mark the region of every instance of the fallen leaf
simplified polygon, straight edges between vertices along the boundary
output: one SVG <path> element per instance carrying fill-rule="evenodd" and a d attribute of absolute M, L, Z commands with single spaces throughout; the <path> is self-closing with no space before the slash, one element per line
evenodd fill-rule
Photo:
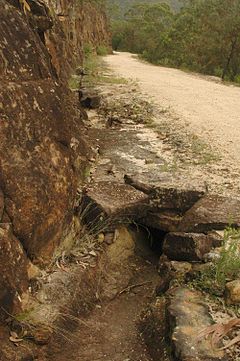
<path fill-rule="evenodd" d="M 200 332 L 198 337 L 196 338 L 199 340 L 202 338 L 206 338 L 210 335 L 212 335 L 211 338 L 211 342 L 213 347 L 217 347 L 215 346 L 233 329 L 240 326 L 240 320 L 239 318 L 235 318 L 224 324 L 215 324 L 208 327 L 207 327 L 201 331 Z M 225 346 L 222 348 L 219 349 L 222 350 L 226 349 L 239 342 L 240 340 L 240 336 L 237 336 L 232 340 Z"/>
<path fill-rule="evenodd" d="M 19 0 L 23 7 L 23 10 L 26 15 L 27 11 L 29 11 L 30 13 L 31 9 L 27 1 L 25 0 Z"/>
<path fill-rule="evenodd" d="M 24 340 L 20 338 L 16 338 L 12 336 L 11 337 L 10 335 L 9 340 L 14 343 L 18 343 L 23 341 Z"/>
<path fill-rule="evenodd" d="M 240 335 L 237 336 L 224 346 L 225 347 L 220 348 L 220 350 L 224 350 L 227 349 L 240 342 Z"/>
<path fill-rule="evenodd" d="M 12 331 L 10 331 L 10 336 L 15 337 L 13 338 L 18 338 L 18 336 L 16 332 Z"/>
<path fill-rule="evenodd" d="M 95 257 L 97 257 L 97 256 L 96 252 L 92 250 L 92 251 L 89 252 L 89 254 Z"/>
<path fill-rule="evenodd" d="M 101 232 L 98 236 L 98 241 L 99 243 L 103 243 L 105 238 L 105 235 L 102 233 Z"/>

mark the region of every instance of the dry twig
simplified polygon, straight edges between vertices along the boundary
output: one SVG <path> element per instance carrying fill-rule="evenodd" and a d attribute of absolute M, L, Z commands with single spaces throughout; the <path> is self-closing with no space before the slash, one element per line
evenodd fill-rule
<path fill-rule="evenodd" d="M 152 283 L 151 281 L 147 281 L 142 283 L 136 284 L 134 284 L 129 286 L 125 288 L 117 294 L 119 295 L 117 296 L 123 295 L 121 294 L 129 292 L 135 288 L 141 287 Z"/>

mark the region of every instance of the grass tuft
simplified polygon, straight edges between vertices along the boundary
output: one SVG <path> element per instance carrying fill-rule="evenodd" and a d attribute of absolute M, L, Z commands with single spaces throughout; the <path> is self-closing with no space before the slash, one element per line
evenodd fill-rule
<path fill-rule="evenodd" d="M 216 296 L 222 296 L 224 292 L 226 283 L 235 279 L 240 276 L 240 230 L 229 226 L 229 227 L 225 229 L 224 236 L 224 242 L 218 258 L 213 262 L 208 267 L 201 271 L 199 275 L 191 283 L 194 288 L 200 289 L 209 293 Z"/>

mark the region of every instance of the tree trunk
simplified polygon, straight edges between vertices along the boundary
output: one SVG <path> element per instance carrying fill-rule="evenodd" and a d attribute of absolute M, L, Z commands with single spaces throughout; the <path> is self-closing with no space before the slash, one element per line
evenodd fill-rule
<path fill-rule="evenodd" d="M 223 82 L 224 80 L 226 75 L 229 69 L 229 66 L 231 61 L 234 54 L 235 49 L 237 44 L 238 37 L 236 36 L 232 41 L 230 52 L 228 57 L 227 62 L 223 70 L 222 77 Z"/>

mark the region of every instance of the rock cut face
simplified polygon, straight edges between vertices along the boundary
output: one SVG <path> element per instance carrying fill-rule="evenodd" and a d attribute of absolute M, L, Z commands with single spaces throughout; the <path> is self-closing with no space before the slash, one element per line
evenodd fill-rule
<path fill-rule="evenodd" d="M 0 270 L 1 274 L 0 285 L 0 322 L 9 317 L 9 314 L 14 314 L 12 313 L 21 310 L 22 295 L 27 289 L 28 284 L 27 269 L 27 259 L 22 247 L 17 239 L 13 236 L 9 230 L 0 228 Z"/>
<path fill-rule="evenodd" d="M 48 7 L 51 8 L 54 15 L 54 20 L 52 28 L 46 31 L 45 36 L 46 45 L 51 55 L 54 66 L 58 75 L 62 78 L 66 78 L 74 67 L 79 65 L 83 57 L 83 49 L 85 44 L 92 45 L 95 49 L 100 45 L 111 49 L 111 38 L 104 6 L 100 5 L 97 1 L 61 0 L 44 0 Z"/>
<path fill-rule="evenodd" d="M 77 184 L 77 171 L 75 166 L 81 155 L 80 147 L 82 146 L 80 117 L 74 108 L 69 90 L 62 84 L 58 83 L 51 66 L 50 58 L 37 32 L 32 31 L 24 14 L 4 0 L 0 0 L 0 140 L 0 186 L 4 195 L 5 211 L 8 215 L 13 225 L 14 234 L 20 239 L 29 256 L 35 257 L 41 254 L 50 256 L 56 245 L 60 242 L 63 232 L 71 222 L 73 205 Z M 74 135 L 75 142 L 75 154 L 70 146 Z"/>

